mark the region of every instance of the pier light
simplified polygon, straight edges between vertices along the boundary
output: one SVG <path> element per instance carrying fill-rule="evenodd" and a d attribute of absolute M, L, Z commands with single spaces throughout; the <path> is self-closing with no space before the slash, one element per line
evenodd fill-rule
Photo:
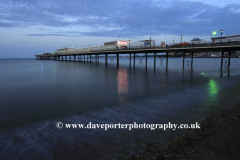
<path fill-rule="evenodd" d="M 181 37 L 181 45 L 182 43 L 182 34 L 180 35 Z"/>
<path fill-rule="evenodd" d="M 223 30 L 222 29 L 220 30 L 221 34 L 221 43 L 222 41 L 222 34 Z"/>
<path fill-rule="evenodd" d="M 218 33 L 215 31 L 214 30 L 212 34 L 215 35 Z"/>

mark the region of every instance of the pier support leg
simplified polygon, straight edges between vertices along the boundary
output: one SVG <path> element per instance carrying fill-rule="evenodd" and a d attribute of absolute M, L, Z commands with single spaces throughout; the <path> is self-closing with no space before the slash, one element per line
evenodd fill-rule
<path fill-rule="evenodd" d="M 146 67 L 145 65 L 146 75 L 147 73 L 147 53 L 145 53 L 146 59 Z"/>
<path fill-rule="evenodd" d="M 183 52 L 183 72 L 184 70 L 185 58 L 185 52 Z"/>
<path fill-rule="evenodd" d="M 191 63 L 191 67 L 192 69 L 193 61 L 193 56 L 194 52 L 192 52 L 192 56 Z"/>
<path fill-rule="evenodd" d="M 146 59 L 146 69 L 147 67 L 147 53 L 145 53 Z"/>
<path fill-rule="evenodd" d="M 108 55 L 106 53 L 105 55 L 105 65 L 107 66 L 108 59 Z"/>
<path fill-rule="evenodd" d="M 231 51 L 229 51 L 229 55 L 228 64 L 228 68 L 230 65 L 230 63 Z"/>
<path fill-rule="evenodd" d="M 168 54 L 170 53 L 166 52 L 166 70 L 168 67 Z"/>
<path fill-rule="evenodd" d="M 134 53 L 134 71 L 135 69 L 135 54 L 137 53 Z"/>
<path fill-rule="evenodd" d="M 154 52 L 154 72 L 156 68 L 156 52 Z"/>
<path fill-rule="evenodd" d="M 117 68 L 119 68 L 119 54 L 117 52 Z"/>
<path fill-rule="evenodd" d="M 221 69 L 223 65 L 223 59 L 224 51 L 222 51 L 221 62 Z"/>
<path fill-rule="evenodd" d="M 90 64 L 92 60 L 92 59 L 90 54 Z"/>
<path fill-rule="evenodd" d="M 131 68 L 131 52 L 129 55 L 129 65 Z"/>

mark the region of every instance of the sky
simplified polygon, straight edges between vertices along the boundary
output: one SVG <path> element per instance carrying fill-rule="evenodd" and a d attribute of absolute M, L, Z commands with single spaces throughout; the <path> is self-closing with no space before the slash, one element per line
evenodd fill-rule
<path fill-rule="evenodd" d="M 188 42 L 196 36 L 206 41 L 210 41 L 210 37 L 213 37 L 212 32 L 216 30 L 218 36 L 220 36 L 220 30 L 223 29 L 223 35 L 233 35 L 240 34 L 240 0 L 144 0 L 51 0 L 0 0 L 0 58 L 34 58 L 34 54 L 49 52 L 53 52 L 63 47 L 72 45 L 79 48 L 104 44 L 104 42 L 115 41 L 120 37 L 120 40 L 131 40 L 131 42 L 136 42 L 140 40 L 151 39 L 156 40 L 156 45 L 164 41 L 168 44 L 177 43 L 181 42 L 181 33 L 183 36 L 182 42 Z"/>

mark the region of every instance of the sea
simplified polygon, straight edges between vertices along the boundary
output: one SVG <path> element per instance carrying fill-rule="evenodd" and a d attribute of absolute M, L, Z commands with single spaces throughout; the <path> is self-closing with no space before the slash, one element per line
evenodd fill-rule
<path fill-rule="evenodd" d="M 228 68 L 228 61 L 225 57 L 221 69 L 221 58 L 193 58 L 193 65 L 190 58 L 185 58 L 183 67 L 183 58 L 169 58 L 166 66 L 166 58 L 157 58 L 154 70 L 154 57 L 148 57 L 146 66 L 146 57 L 140 55 L 136 58 L 134 67 L 133 58 L 125 57 L 120 57 L 118 68 L 115 57 L 109 57 L 107 67 L 105 63 L 105 58 L 100 56 L 98 62 L 96 58 L 86 61 L 73 61 L 38 60 L 34 58 L 18 59 L 0 59 L 0 159 L 47 159 L 51 160 L 58 159 L 111 159 L 131 156 L 143 152 L 147 145 L 152 144 L 159 146 L 164 146 L 171 140 L 185 133 L 188 129 L 171 129 L 169 124 L 200 124 L 205 117 L 212 112 L 223 109 L 227 106 L 229 97 L 235 98 L 230 91 L 239 86 L 240 76 L 240 58 L 231 58 L 231 64 Z M 152 124 L 168 124 L 168 128 L 158 128 L 154 129 L 148 128 Z M 128 129 L 127 124 L 137 124 L 139 128 Z M 67 128 L 67 124 L 77 124 L 76 128 Z M 80 128 L 80 124 L 94 127 Z M 122 127 L 112 127 L 117 124 L 123 124 Z M 107 130 L 100 125 L 110 126 Z"/>

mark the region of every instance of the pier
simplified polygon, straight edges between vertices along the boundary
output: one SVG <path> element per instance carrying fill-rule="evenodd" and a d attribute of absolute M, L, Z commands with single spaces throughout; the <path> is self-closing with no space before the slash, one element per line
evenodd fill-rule
<path fill-rule="evenodd" d="M 136 57 L 138 57 L 140 62 L 145 58 L 147 68 L 147 59 L 149 54 L 154 57 L 154 71 L 156 64 L 156 58 L 159 57 L 161 63 L 165 57 L 166 61 L 166 66 L 168 66 L 168 58 L 173 57 L 168 54 L 171 53 L 182 52 L 183 64 L 183 68 L 184 68 L 186 53 L 188 53 L 191 60 L 186 62 L 191 62 L 191 67 L 193 63 L 194 53 L 205 52 L 221 52 L 221 69 L 225 61 L 230 67 L 230 60 L 232 51 L 240 51 L 240 44 L 237 40 L 236 42 L 221 43 L 217 43 L 191 44 L 183 46 L 184 45 L 174 45 L 162 47 L 151 46 L 147 48 L 135 47 L 130 47 L 130 45 L 128 49 L 121 49 L 113 48 L 110 50 L 93 50 L 95 51 L 90 50 L 82 52 L 78 52 L 62 54 L 39 55 L 35 55 L 37 60 L 49 60 L 68 61 L 66 60 L 73 61 L 81 61 L 85 62 L 86 61 L 91 63 L 92 61 L 99 62 L 99 56 L 105 56 L 105 65 L 108 66 L 108 57 L 112 60 L 116 57 L 117 61 L 117 67 L 119 67 L 119 55 L 129 55 L 129 62 L 131 66 L 131 58 L 133 58 L 133 67 L 135 68 Z M 223 54 L 227 52 L 228 53 L 227 57 Z M 223 58 L 228 58 L 228 60 L 224 61 Z M 164 55 L 160 54 L 162 53 L 167 53 Z"/>

